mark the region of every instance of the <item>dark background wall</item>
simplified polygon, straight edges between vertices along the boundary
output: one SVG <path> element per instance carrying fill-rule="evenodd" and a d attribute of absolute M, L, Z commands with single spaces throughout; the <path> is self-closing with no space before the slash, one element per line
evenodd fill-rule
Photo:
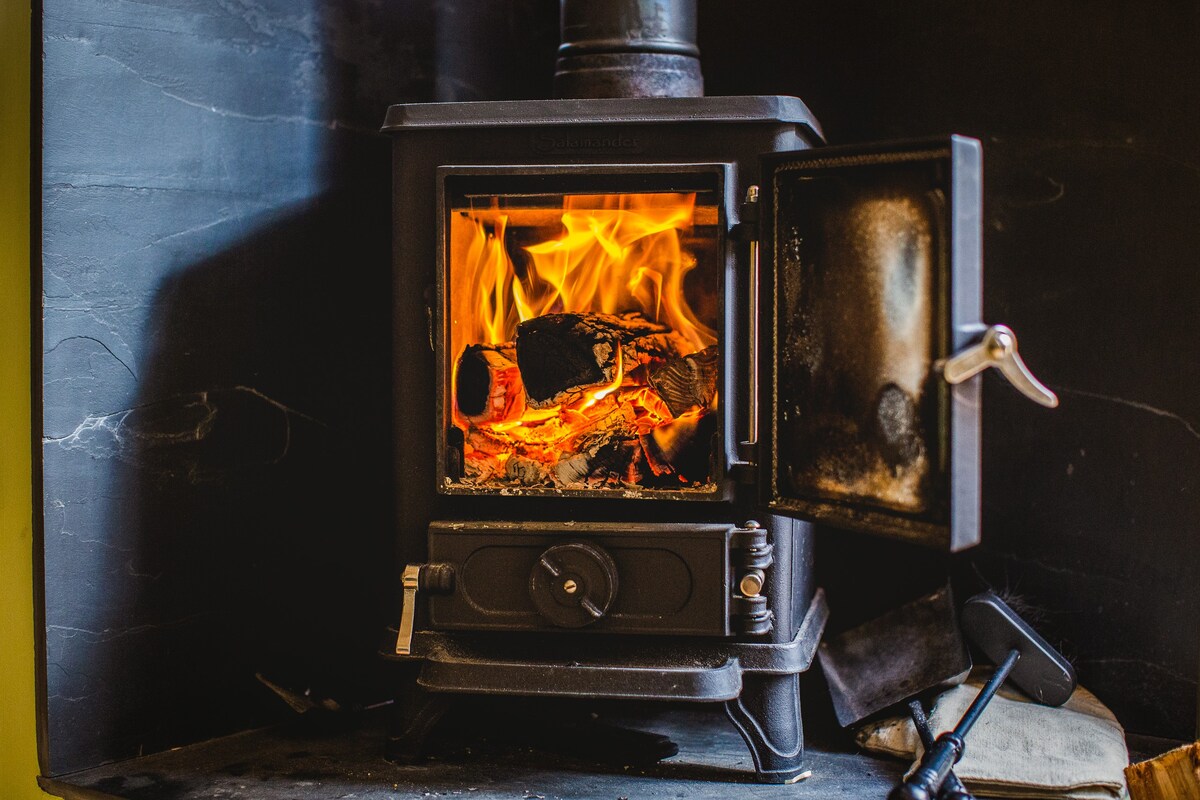
<path fill-rule="evenodd" d="M 1018 594 L 1047 636 L 1073 658 L 1083 683 L 1108 702 L 1130 730 L 1183 737 L 1194 736 L 1200 635 L 1200 560 L 1195 544 L 1200 505 L 1200 341 L 1193 328 L 1200 302 L 1200 82 L 1200 6 L 1195 3 L 1051 2 L 957 3 L 934 0 L 899 4 L 854 1 L 839 3 L 702 3 L 701 39 L 708 93 L 795 93 L 807 101 L 835 143 L 958 132 L 981 138 L 985 149 L 985 320 L 1013 326 L 1029 365 L 1060 394 L 1062 406 L 1051 413 L 1025 401 L 991 375 L 984 382 L 984 546 L 954 562 L 963 589 L 984 584 Z M 818 556 L 826 583 L 872 585 L 853 576 L 864 556 L 876 574 L 921 560 L 900 548 L 873 546 L 859 537 L 824 537 Z"/>
<path fill-rule="evenodd" d="M 267 721 L 283 707 L 254 677 L 352 702 L 373 696 L 372 652 L 394 593 L 389 477 L 388 150 L 375 131 L 389 102 L 547 96 L 557 31 L 553 0 L 421 0 L 44 0 L 43 325 L 47 729 L 51 772 L 62 772 Z M 1193 543 L 1200 461 L 1200 341 L 1190 325 L 1200 301 L 1195 254 L 1200 251 L 1199 15 L 1195 4 L 1044 3 L 729 3 L 701 2 L 701 40 L 709 94 L 782 93 L 804 97 L 837 143 L 958 131 L 986 142 L 986 318 L 1014 326 L 1032 367 L 1063 396 L 1060 410 L 1045 413 L 989 378 L 985 386 L 985 546 L 953 562 L 963 580 L 1015 590 L 1040 612 L 1040 626 L 1075 659 L 1081 676 L 1133 730 L 1183 737 L 1195 729 L 1200 570 Z M 827 532 L 822 541 L 822 577 L 843 593 L 872 590 L 858 571 L 929 558 L 906 549 Z"/>

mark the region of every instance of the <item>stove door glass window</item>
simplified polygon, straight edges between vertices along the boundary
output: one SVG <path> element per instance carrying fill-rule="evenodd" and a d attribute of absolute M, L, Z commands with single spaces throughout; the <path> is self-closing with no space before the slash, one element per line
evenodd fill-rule
<path fill-rule="evenodd" d="M 446 180 L 443 271 L 445 431 L 443 490 L 455 492 L 556 493 L 575 491 L 650 495 L 664 491 L 711 493 L 717 486 L 716 452 L 720 376 L 721 217 L 716 190 L 705 189 L 617 192 L 492 192 L 466 176 Z M 535 189 L 546 181 L 525 181 Z"/>
<path fill-rule="evenodd" d="M 764 414 L 760 440 L 766 443 L 762 479 L 772 510 L 951 549 L 968 547 L 979 539 L 979 408 L 977 379 L 952 387 L 942 379 L 937 365 L 963 345 L 980 322 L 980 159 L 977 141 L 956 137 L 944 140 L 814 150 L 773 155 L 765 163 L 764 261 L 773 272 L 761 307 L 774 310 L 762 346 L 775 351 L 768 363 L 766 402 L 775 404 Z"/>

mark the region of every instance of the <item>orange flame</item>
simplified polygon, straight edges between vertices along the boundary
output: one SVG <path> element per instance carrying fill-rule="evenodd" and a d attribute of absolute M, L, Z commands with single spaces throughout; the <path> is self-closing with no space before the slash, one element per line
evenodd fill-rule
<path fill-rule="evenodd" d="M 695 223 L 696 195 L 692 193 L 565 195 L 561 209 L 504 207 L 495 199 L 489 208 L 455 208 L 449 223 L 449 269 L 450 352 L 455 362 L 469 344 L 511 344 L 520 322 L 550 313 L 567 312 L 638 313 L 669 328 L 680 337 L 681 357 L 717 343 L 716 332 L 700 320 L 685 298 L 684 281 L 697 262 L 684 243 Z M 624 363 L 622 347 L 616 347 L 616 376 L 607 385 L 589 390 L 573 403 L 544 410 L 526 409 L 519 419 L 471 424 L 455 409 L 454 420 L 464 431 L 513 443 L 498 453 L 473 448 L 468 435 L 467 457 L 484 460 L 486 469 L 501 475 L 516 455 L 548 465 L 570 454 L 578 436 L 617 413 L 642 437 L 675 419 L 660 396 L 646 383 L 646 371 Z M 545 231 L 547 238 L 529 243 L 530 232 Z"/>
<path fill-rule="evenodd" d="M 617 346 L 616 351 L 616 365 L 615 376 L 613 381 L 599 389 L 591 391 L 586 393 L 587 398 L 584 402 L 582 408 L 587 409 L 592 407 L 598 402 L 619 389 L 624 381 L 623 349 Z"/>
<path fill-rule="evenodd" d="M 520 277 L 504 241 L 511 214 L 495 209 L 461 211 L 451 216 L 450 248 L 457 272 L 452 281 L 452 351 L 455 356 L 469 343 L 497 344 L 512 340 L 518 323 L 550 312 L 640 312 L 647 318 L 668 325 L 698 350 L 717 342 L 715 331 L 700 322 L 683 293 L 684 278 L 695 266 L 695 259 L 682 245 L 681 234 L 692 227 L 696 194 L 650 193 L 642 194 L 569 195 L 564 198 L 560 236 L 523 248 L 526 258 Z"/>

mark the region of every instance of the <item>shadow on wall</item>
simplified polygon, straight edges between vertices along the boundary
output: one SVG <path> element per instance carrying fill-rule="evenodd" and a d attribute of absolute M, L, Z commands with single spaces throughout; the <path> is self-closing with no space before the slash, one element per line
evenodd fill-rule
<path fill-rule="evenodd" d="M 394 605 L 390 421 L 390 149 L 377 130 L 388 103 L 494 91 L 494 80 L 542 91 L 519 72 L 554 46 L 514 42 L 514 35 L 547 35 L 545 2 L 483 4 L 519 59 L 473 86 L 470 71 L 438 58 L 433 43 L 464 41 L 498 27 L 455 21 L 459 5 L 428 0 L 154 4 L 135 12 L 118 1 L 45 0 L 45 237 L 45 585 L 50 772 L 58 774 L 254 725 L 290 712 L 255 676 L 346 705 L 384 696 L 375 650 Z M 544 22 L 522 26 L 521 14 Z"/>

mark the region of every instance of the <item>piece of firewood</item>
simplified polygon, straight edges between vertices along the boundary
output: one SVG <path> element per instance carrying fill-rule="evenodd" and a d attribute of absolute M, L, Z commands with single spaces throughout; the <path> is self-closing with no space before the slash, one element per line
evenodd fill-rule
<path fill-rule="evenodd" d="M 505 465 L 505 476 L 508 480 L 524 486 L 534 486 L 545 485 L 549 483 L 548 466 L 542 462 L 523 456 L 515 455 L 508 459 Z"/>
<path fill-rule="evenodd" d="M 527 405 L 532 408 L 544 408 L 576 401 L 587 391 L 611 385 L 621 373 L 627 373 L 641 365 L 680 356 L 687 348 L 686 341 L 664 325 L 650 321 L 636 314 L 615 315 L 599 313 L 555 313 L 534 318 L 518 324 L 516 336 L 516 358 L 525 387 Z"/>
<path fill-rule="evenodd" d="M 634 426 L 635 418 L 633 410 L 627 404 L 614 404 L 612 411 L 599 418 L 562 443 L 563 455 L 550 471 L 556 485 L 565 488 L 579 488 L 599 472 L 606 473 L 614 469 L 623 469 L 628 466 L 637 438 Z"/>
<path fill-rule="evenodd" d="M 712 468 L 712 438 L 717 428 L 717 414 L 687 414 L 657 427 L 649 433 L 640 437 L 640 442 L 647 464 L 657 477 L 676 476 L 686 485 L 703 484 L 711 480 Z"/>
<path fill-rule="evenodd" d="M 585 481 L 591 471 L 591 464 L 588 454 L 574 453 L 565 456 L 559 459 L 550 470 L 554 480 L 555 485 L 565 488 L 576 488 Z"/>
<path fill-rule="evenodd" d="M 666 361 L 649 369 L 649 383 L 658 393 L 667 405 L 672 414 L 677 417 L 696 407 L 707 409 L 711 406 L 716 396 L 719 367 L 719 349 L 714 345 L 695 353 Z"/>
<path fill-rule="evenodd" d="M 455 400 L 458 411 L 468 420 L 477 424 L 506 422 L 518 419 L 526 412 L 525 391 L 516 361 L 515 347 L 511 343 L 499 345 L 472 344 L 465 349 L 455 366 Z"/>
<path fill-rule="evenodd" d="M 1124 769 L 1130 796 L 1133 800 L 1194 800 L 1200 797 L 1200 741 L 1174 749 L 1150 760 L 1131 765 Z"/>
<path fill-rule="evenodd" d="M 477 451 L 484 454 L 495 456 L 511 453 L 517 445 L 515 441 L 503 434 L 484 428 L 477 427 L 472 425 L 466 433 L 465 440 L 465 447 L 468 452 Z"/>

